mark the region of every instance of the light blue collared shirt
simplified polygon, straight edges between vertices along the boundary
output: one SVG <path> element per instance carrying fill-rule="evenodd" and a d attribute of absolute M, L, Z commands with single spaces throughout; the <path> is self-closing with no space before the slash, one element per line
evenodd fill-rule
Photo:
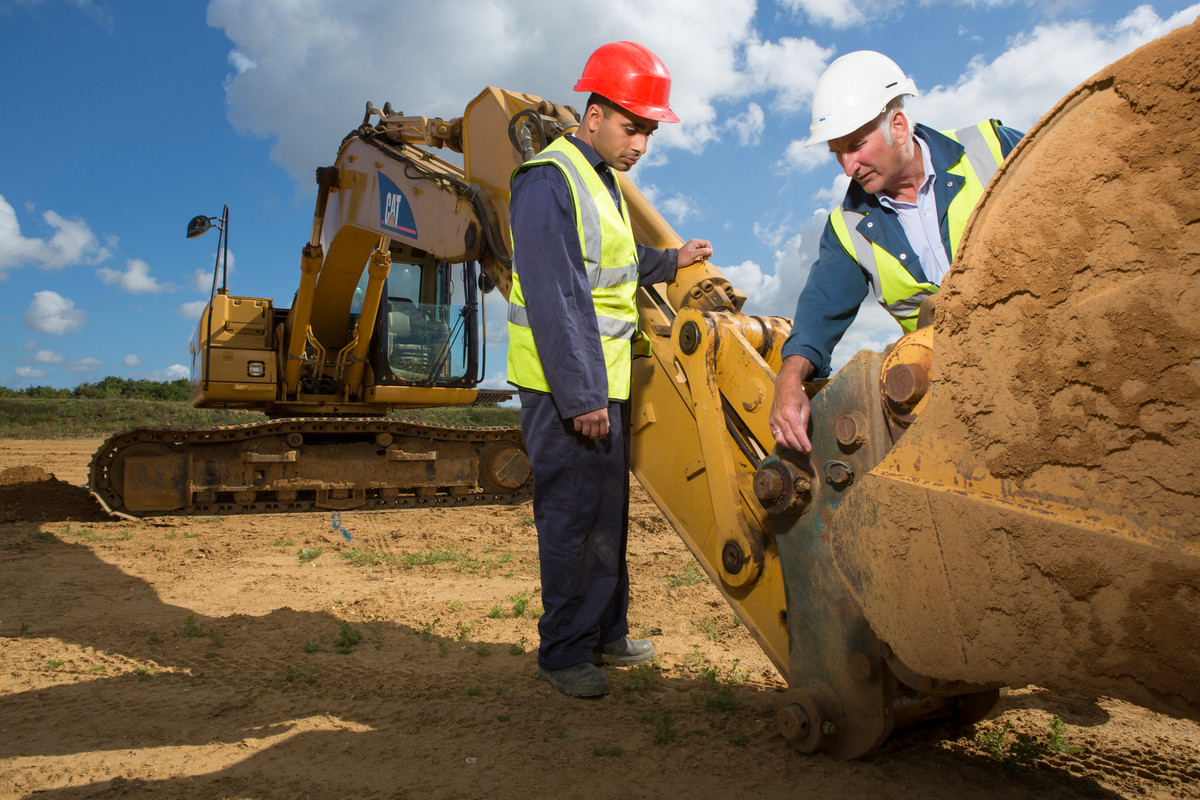
<path fill-rule="evenodd" d="M 950 261 L 941 237 L 938 211 L 933 190 L 936 178 L 927 145 L 918 136 L 914 138 L 921 151 L 924 173 L 924 180 L 918 190 L 916 204 L 893 200 L 883 195 L 877 195 L 880 203 L 895 211 L 907 238 L 922 267 L 928 281 L 938 286 L 950 268 Z"/>

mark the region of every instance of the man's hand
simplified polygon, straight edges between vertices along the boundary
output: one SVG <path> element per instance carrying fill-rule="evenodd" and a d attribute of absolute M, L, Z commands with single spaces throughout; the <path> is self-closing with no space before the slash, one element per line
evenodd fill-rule
<path fill-rule="evenodd" d="M 802 356 L 790 356 L 785 359 L 776 378 L 774 400 L 769 419 L 772 433 L 777 442 L 804 453 L 811 452 L 811 444 L 807 432 L 811 412 L 809 400 L 803 386 L 804 381 L 816 370 L 812 362 Z"/>
<path fill-rule="evenodd" d="M 591 439 L 600 439 L 606 437 L 609 432 L 609 423 L 608 408 L 606 407 L 573 417 L 575 431 Z"/>
<path fill-rule="evenodd" d="M 677 264 L 678 268 L 687 267 L 697 262 L 711 258 L 713 249 L 709 241 L 701 239 L 691 239 L 678 249 Z"/>

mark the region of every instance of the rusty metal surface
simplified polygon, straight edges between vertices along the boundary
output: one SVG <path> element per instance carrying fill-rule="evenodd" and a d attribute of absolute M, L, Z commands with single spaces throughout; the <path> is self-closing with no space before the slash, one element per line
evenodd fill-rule
<path fill-rule="evenodd" d="M 316 509 L 390 509 L 411 507 L 522 503 L 532 497 L 532 479 L 519 428 L 462 429 L 415 425 L 377 418 L 300 418 L 215 428 L 137 428 L 111 437 L 91 459 L 89 490 L 110 513 L 133 516 L 303 512 Z"/>

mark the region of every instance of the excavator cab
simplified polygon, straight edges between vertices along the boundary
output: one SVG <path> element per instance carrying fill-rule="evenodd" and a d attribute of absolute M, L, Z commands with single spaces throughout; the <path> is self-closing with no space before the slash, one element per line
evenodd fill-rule
<path fill-rule="evenodd" d="M 469 388 L 478 383 L 481 343 L 479 319 L 478 264 L 473 261 L 454 263 L 437 260 L 434 256 L 403 252 L 408 248 L 393 247 L 393 260 L 375 329 L 372 362 L 376 385 Z M 357 320 L 365 291 L 365 273 L 352 306 L 351 320 Z"/>

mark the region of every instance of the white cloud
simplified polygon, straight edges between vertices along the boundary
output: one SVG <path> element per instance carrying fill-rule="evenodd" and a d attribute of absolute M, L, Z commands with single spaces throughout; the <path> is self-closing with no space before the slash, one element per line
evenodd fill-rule
<path fill-rule="evenodd" d="M 123 358 L 122 365 L 126 367 L 139 367 L 143 366 L 143 363 L 137 355 L 133 354 L 128 354 Z"/>
<path fill-rule="evenodd" d="M 823 145 L 815 145 L 811 147 L 804 147 L 805 139 L 790 141 L 776 167 L 786 171 L 810 172 L 818 168 L 823 168 L 836 163 L 827 146 Z"/>
<path fill-rule="evenodd" d="M 725 124 L 725 128 L 735 134 L 740 144 L 744 146 L 754 146 L 759 144 L 765 126 L 765 116 L 761 106 L 757 103 L 751 101 L 748 105 L 746 112 L 740 115 L 730 117 Z"/>
<path fill-rule="evenodd" d="M 172 381 L 182 378 L 189 378 L 191 373 L 189 367 L 179 364 L 172 364 L 164 370 L 153 373 L 153 380 Z"/>
<path fill-rule="evenodd" d="M 776 42 L 759 40 L 756 36 L 745 44 L 745 67 L 749 81 L 748 90 L 774 92 L 773 107 L 787 113 L 796 113 L 807 104 L 817 81 L 834 53 L 833 48 L 824 48 L 807 38 L 782 37 Z"/>
<path fill-rule="evenodd" d="M 952 86 L 936 86 L 909 101 L 914 118 L 939 129 L 961 127 L 989 118 L 998 118 L 1008 125 L 1026 131 L 1062 97 L 1097 71 L 1142 45 L 1195 18 L 1200 12 L 1200 4 L 1195 4 L 1163 20 L 1147 5 L 1139 6 L 1110 29 L 1085 21 L 1073 21 L 1041 25 L 1015 39 L 1011 47 L 990 63 L 979 57 L 971 61 L 965 73 Z"/>
<path fill-rule="evenodd" d="M 123 290 L 130 293 L 158 293 L 174 289 L 169 285 L 161 284 L 150 275 L 150 267 L 146 262 L 140 259 L 128 259 L 127 264 L 127 269 L 123 272 L 105 267 L 97 269 L 96 274 L 104 284 L 116 284 Z"/>
<path fill-rule="evenodd" d="M 110 257 L 110 249 L 101 245 L 97 237 L 81 218 L 67 219 L 53 211 L 46 211 L 41 218 L 55 232 L 48 239 L 30 238 L 23 236 L 13 207 L 0 195 L 0 280 L 6 280 L 8 269 L 31 266 L 46 272 L 55 271 L 77 264 L 97 264 Z"/>
<path fill-rule="evenodd" d="M 838 2 L 829 2 L 829 0 L 778 0 L 780 5 L 790 10 L 795 14 L 804 16 L 814 24 L 823 24 L 840 29 L 863 23 L 870 17 L 861 6 L 866 5 L 860 0 L 842 0 Z M 869 7 L 883 6 L 888 7 L 890 3 L 869 3 Z"/>
<path fill-rule="evenodd" d="M 105 363 L 103 360 L 91 357 L 84 357 L 86 358 L 74 359 L 67 363 L 63 368 L 64 372 L 70 374 L 85 374 L 94 372 Z"/>
<path fill-rule="evenodd" d="M 35 363 L 48 364 L 56 364 L 64 361 L 64 357 L 60 354 L 50 350 L 43 349 L 37 351 L 32 358 Z"/>
<path fill-rule="evenodd" d="M 610 0 L 602 15 L 582 0 L 533 5 L 522 0 L 452 0 L 423 6 L 417 14 L 409 4 L 378 0 L 332 5 L 270 0 L 250 4 L 233 0 L 211 0 L 207 12 L 208 25 L 222 29 L 233 45 L 226 87 L 227 116 L 236 129 L 273 140 L 272 158 L 286 169 L 306 192 L 312 188 L 313 165 L 329 163 L 342 136 L 362 120 L 365 100 L 379 107 L 390 100 L 407 115 L 460 117 L 469 102 L 488 84 L 579 107 L 585 98 L 572 89 L 589 53 L 601 43 L 629 38 L 647 45 L 665 61 L 673 77 L 671 104 L 683 124 L 660 126 L 651 153 L 662 159 L 672 147 L 700 151 L 725 130 L 715 105 L 766 91 L 770 107 L 793 110 L 801 105 L 830 53 L 808 39 L 789 38 L 763 43 L 754 29 L 756 0 Z M 486 58 L 444 58 L 448 40 L 459 53 L 486 53 Z M 396 46 L 396 31 L 403 30 L 404 47 Z M 437 64 L 437 69 L 423 70 L 413 71 L 420 64 Z M 370 53 L 370 68 L 363 68 L 363 53 Z"/>
<path fill-rule="evenodd" d="M 681 225 L 690 217 L 698 213 L 698 207 L 690 197 L 678 193 L 662 202 L 658 205 L 659 212 L 670 218 L 675 225 Z"/>
<path fill-rule="evenodd" d="M 87 320 L 87 312 L 74 307 L 73 301 L 49 290 L 36 292 L 30 306 L 23 315 L 23 320 L 29 329 L 36 332 L 53 335 L 61 335 L 82 328 Z"/>
<path fill-rule="evenodd" d="M 44 370 L 36 368 L 23 366 L 19 366 L 14 369 L 14 375 L 18 378 L 27 380 L 34 379 L 41 379 L 45 378 L 47 374 Z"/>
<path fill-rule="evenodd" d="M 216 275 L 216 285 L 220 287 L 223 276 L 226 280 L 234 275 L 236 259 L 234 253 L 231 249 L 227 257 L 227 262 L 224 254 L 221 255 L 221 263 L 217 265 L 212 265 L 194 270 L 192 274 L 191 287 L 210 296 L 213 289 L 214 271 Z"/>
<path fill-rule="evenodd" d="M 209 302 L 206 300 L 199 300 L 181 304 L 178 308 L 180 315 L 191 321 L 198 321 L 201 314 Z"/>

